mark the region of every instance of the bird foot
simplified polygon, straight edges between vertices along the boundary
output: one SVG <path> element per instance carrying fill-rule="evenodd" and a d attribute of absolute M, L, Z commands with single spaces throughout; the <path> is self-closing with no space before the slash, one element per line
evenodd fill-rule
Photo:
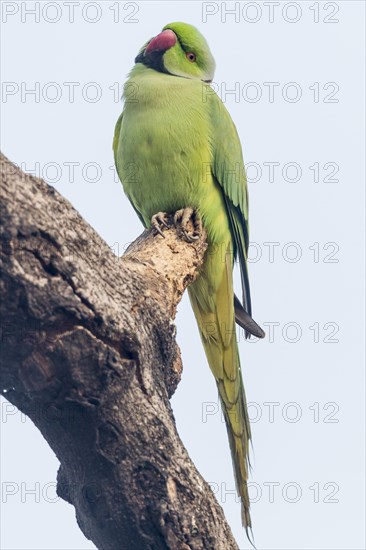
<path fill-rule="evenodd" d="M 151 225 L 154 230 L 155 231 L 163 237 L 165 238 L 165 237 L 162 230 L 165 226 L 165 228 L 169 228 L 168 221 L 168 214 L 164 212 L 159 212 L 151 217 Z"/>
<path fill-rule="evenodd" d="M 174 223 L 178 232 L 187 242 L 191 243 L 197 241 L 202 235 L 202 223 L 200 218 L 196 210 L 191 207 L 187 207 L 177 211 L 174 215 Z"/>

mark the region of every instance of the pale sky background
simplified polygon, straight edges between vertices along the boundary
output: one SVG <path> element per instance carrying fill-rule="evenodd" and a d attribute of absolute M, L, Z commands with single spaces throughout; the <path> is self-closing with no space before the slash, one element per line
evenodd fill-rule
<path fill-rule="evenodd" d="M 118 253 L 143 230 L 119 183 L 114 179 L 111 143 L 116 120 L 122 108 L 120 88 L 141 45 L 167 23 L 180 20 L 196 25 L 207 38 L 217 63 L 215 83 L 239 130 L 249 177 L 251 238 L 250 271 L 254 316 L 274 336 L 260 342 L 245 342 L 241 335 L 239 346 L 253 431 L 254 458 L 250 488 L 255 539 L 258 550 L 364 549 L 364 532 L 364 277 L 363 236 L 364 218 L 364 2 L 237 3 L 237 14 L 225 14 L 225 4 L 215 2 L 120 2 L 80 2 L 74 5 L 74 22 L 69 22 L 71 9 L 64 2 L 38 3 L 39 23 L 26 9 L 34 9 L 36 2 L 3 2 L 2 7 L 2 151 L 13 161 L 51 182 Z M 54 490 L 58 461 L 33 425 L 3 399 L 1 403 L 1 547 L 5 550 L 84 550 L 94 548 L 77 527 L 73 507 L 57 498 Z M 213 485 L 241 549 L 250 548 L 240 523 L 240 504 L 235 500 L 232 466 L 225 428 L 217 408 L 216 386 L 207 365 L 187 296 L 183 298 L 176 321 L 184 366 L 183 379 L 172 401 L 179 433 L 200 473 Z M 70 163 L 76 163 L 74 177 L 70 177 Z M 71 82 L 75 83 L 74 98 L 70 101 Z M 34 88 L 39 96 L 25 93 Z"/>

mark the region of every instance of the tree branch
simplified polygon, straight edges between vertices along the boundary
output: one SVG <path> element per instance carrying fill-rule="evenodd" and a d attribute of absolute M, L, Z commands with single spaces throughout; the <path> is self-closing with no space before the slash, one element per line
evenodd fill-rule
<path fill-rule="evenodd" d="M 206 247 L 205 236 L 193 245 L 178 239 L 174 229 L 165 230 L 165 240 L 147 230 L 132 244 L 121 259 L 117 258 L 105 243 L 68 202 L 44 182 L 22 172 L 1 155 L 1 266 L 2 270 L 1 307 L 2 351 L 0 369 L 1 393 L 32 420 L 48 442 L 60 461 L 57 490 L 59 495 L 75 507 L 78 524 L 85 535 L 101 550 L 183 549 L 238 549 L 237 544 L 211 489 L 196 470 L 178 436 L 169 400 L 180 380 L 182 366 L 173 323 L 177 305 L 187 285 L 193 281 L 202 262 Z"/>

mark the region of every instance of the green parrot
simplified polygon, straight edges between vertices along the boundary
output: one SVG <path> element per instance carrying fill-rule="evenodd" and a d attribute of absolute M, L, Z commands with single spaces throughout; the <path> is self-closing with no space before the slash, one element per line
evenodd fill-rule
<path fill-rule="evenodd" d="M 242 522 L 247 532 L 251 528 L 250 507 L 247 484 L 249 463 L 248 450 L 251 435 L 235 331 L 235 321 L 245 329 L 246 333 L 262 338 L 264 333 L 251 317 L 251 305 L 247 266 L 247 253 L 249 241 L 248 222 L 248 199 L 246 179 L 241 147 L 236 128 L 227 110 L 210 85 L 214 75 L 215 62 L 205 39 L 195 27 L 181 22 L 165 25 L 160 34 L 148 41 L 139 52 L 124 88 L 124 109 L 116 124 L 113 145 L 116 168 L 124 190 L 145 227 L 154 227 L 162 235 L 169 216 L 174 215 L 174 220 L 188 242 L 198 238 L 201 231 L 201 222 L 206 231 L 208 244 L 203 267 L 197 280 L 187 288 L 209 365 L 216 381 L 228 432 L 237 488 L 242 504 Z M 233 263 L 237 256 L 240 264 L 243 293 L 243 305 L 233 292 Z M 188 223 L 193 219 L 194 229 Z"/>

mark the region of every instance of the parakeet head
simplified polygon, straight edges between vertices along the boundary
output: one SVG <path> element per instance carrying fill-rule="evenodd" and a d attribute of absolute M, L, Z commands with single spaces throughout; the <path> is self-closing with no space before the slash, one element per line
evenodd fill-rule
<path fill-rule="evenodd" d="M 211 82 L 214 76 L 215 62 L 208 45 L 205 39 L 202 35 L 194 26 L 180 22 L 176 22 L 167 25 L 163 28 L 162 32 L 153 38 L 144 45 L 135 59 L 135 63 L 142 63 L 151 68 L 157 71 L 180 77 L 195 79 L 207 82 Z"/>

